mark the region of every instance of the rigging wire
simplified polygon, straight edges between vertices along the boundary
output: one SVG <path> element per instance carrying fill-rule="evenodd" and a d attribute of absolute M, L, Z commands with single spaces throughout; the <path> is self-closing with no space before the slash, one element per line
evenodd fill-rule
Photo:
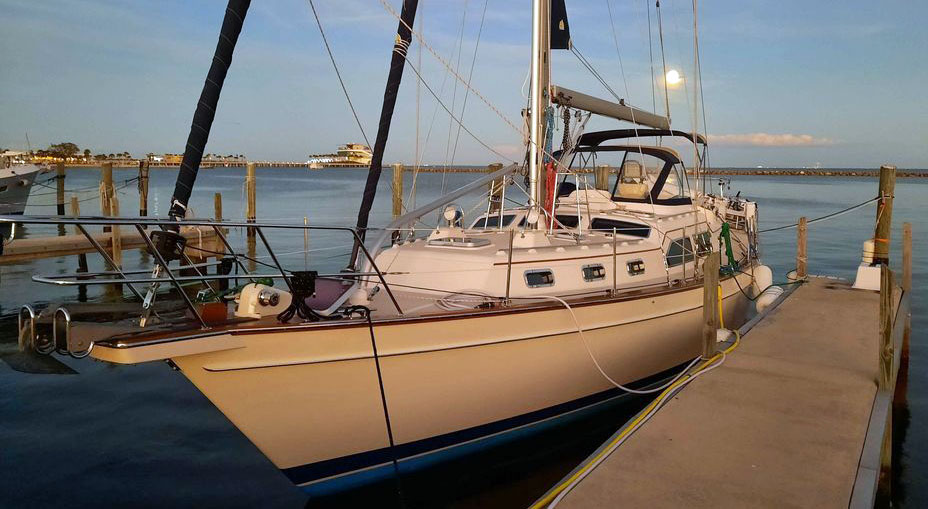
<path fill-rule="evenodd" d="M 656 89 L 654 75 L 654 67 L 653 46 L 651 29 L 650 4 L 649 0 L 645 0 L 645 4 L 647 12 L 648 34 L 649 51 L 650 71 L 650 81 L 652 97 L 652 111 L 657 112 L 656 103 Z"/>
<path fill-rule="evenodd" d="M 667 69 L 665 49 L 662 26 L 662 17 L 660 7 L 660 0 L 656 0 L 656 11 L 658 23 L 659 41 L 663 71 L 662 80 L 664 84 L 664 90 L 665 108 L 666 116 L 668 120 L 668 125 L 671 125 L 671 116 L 670 111 L 668 86 L 666 78 L 667 74 Z"/>
<path fill-rule="evenodd" d="M 421 117 L 420 113 L 421 101 L 421 82 L 417 79 L 416 88 L 415 101 L 416 107 L 415 120 L 415 157 L 413 179 L 409 197 L 402 206 L 404 211 L 407 210 L 405 203 L 409 203 L 412 208 L 415 209 L 415 192 L 416 178 L 420 165 L 421 160 L 420 145 L 420 129 Z M 421 45 L 417 45 L 417 65 L 422 69 L 422 49 Z M 423 9 L 424 5 L 419 6 L 418 23 L 421 31 L 423 24 Z"/>
<path fill-rule="evenodd" d="M 424 37 L 405 22 L 386 0 L 380 0 L 381 4 L 387 12 L 402 23 L 428 52 L 445 67 L 452 76 L 463 84 L 491 110 L 517 133 L 524 137 L 525 132 L 501 112 L 501 110 L 491 102 L 478 90 L 469 84 L 460 74 L 425 41 Z M 516 162 L 510 158 L 501 154 L 477 138 L 461 121 L 456 121 L 461 124 L 462 128 L 483 146 L 499 156 L 504 160 Z M 418 71 L 409 60 L 407 55 L 403 55 L 405 60 L 428 88 L 427 84 Z M 556 165 L 561 166 L 561 163 L 542 147 L 543 153 L 553 160 Z M 444 104 L 440 102 L 443 109 L 450 114 L 454 115 Z M 435 96 L 434 92 L 430 88 L 430 93 Z"/>
<path fill-rule="evenodd" d="M 578 59 L 581 63 L 603 86 L 615 99 L 621 103 L 624 103 L 624 101 L 605 80 L 602 76 L 582 54 L 577 47 L 576 44 L 571 44 L 571 51 Z"/>
<path fill-rule="evenodd" d="M 400 16 L 386 0 L 379 0 L 386 11 L 397 19 L 404 23 L 410 29 L 412 34 L 427 51 L 446 68 L 453 77 L 465 85 L 468 89 L 491 109 L 494 113 L 514 130 L 521 135 L 523 130 L 507 117 L 491 102 L 481 93 L 469 84 L 459 73 L 455 72 L 452 66 L 443 58 L 426 42 L 421 34 L 410 27 L 402 20 Z M 504 157 L 505 160 L 511 160 L 507 157 Z M 467 128 L 462 126 L 465 130 Z"/>
<path fill-rule="evenodd" d="M 421 168 L 422 157 L 429 143 L 435 124 L 440 105 L 436 102 L 428 129 L 420 150 L 417 154 L 415 166 L 408 200 L 410 204 L 414 204 L 417 187 L 417 181 Z M 439 88 L 439 96 L 443 95 L 449 73 L 445 73 Z M 421 56 L 422 43 L 418 44 L 419 60 L 419 69 L 422 69 Z M 421 78 L 417 80 L 417 89 L 421 86 L 422 82 Z M 422 23 L 420 23 L 420 30 L 423 30 Z M 405 202 L 404 203 L 404 209 L 406 209 Z"/>
<path fill-rule="evenodd" d="M 703 128 L 705 139 L 708 140 L 708 129 L 706 107 L 704 96 L 704 90 L 702 82 L 701 65 L 701 59 L 698 50 L 698 34 L 697 36 L 696 42 L 697 44 L 696 61 L 697 83 L 699 90 L 699 100 L 702 106 Z M 704 168 L 711 168 L 711 165 L 709 161 L 709 154 L 708 145 L 703 147 L 703 156 L 704 160 L 703 165 Z M 703 173 L 703 192 L 705 193 L 707 178 L 705 170 Z M 693 0 L 694 4 L 694 14 L 696 5 L 695 4 L 696 0 Z"/>
<path fill-rule="evenodd" d="M 468 98 L 469 98 L 469 90 L 473 75 L 480 42 L 484 26 L 488 3 L 488 0 L 485 0 L 482 13 L 479 27 L 475 43 L 474 50 L 468 76 L 467 88 L 464 97 L 460 116 L 463 120 Z M 453 149 L 451 155 L 451 164 L 453 165 L 456 155 L 461 129 L 459 125 L 458 128 Z"/>
<path fill-rule="evenodd" d="M 313 0 L 307 0 L 310 6 L 325 47 L 337 77 L 339 83 L 345 96 L 355 120 L 368 147 L 372 146 L 371 145 L 360 120 L 341 75 L 337 64 L 324 31 Z"/>
<path fill-rule="evenodd" d="M 701 77 L 699 76 L 698 67 L 699 54 L 698 50 L 699 46 L 698 41 L 698 15 L 697 0 L 692 0 L 693 16 L 693 64 L 694 74 L 693 85 L 694 89 L 693 102 L 693 116 L 692 137 L 694 156 L 693 167 L 698 186 L 701 168 L 700 163 L 699 151 L 697 142 L 699 118 L 699 94 Z M 703 112 L 706 110 L 703 104 Z M 705 195 L 705 186 L 703 192 Z"/>
<path fill-rule="evenodd" d="M 407 63 L 407 64 L 437 102 L 449 115 L 454 121 L 458 123 L 465 132 L 486 149 L 502 158 L 504 160 L 511 160 L 499 152 L 474 134 L 470 129 L 465 126 L 461 120 L 457 118 L 454 114 L 445 104 L 424 79 L 418 70 L 409 59 L 410 58 L 403 56 Z"/>
<path fill-rule="evenodd" d="M 615 25 L 612 7 L 610 0 L 605 0 L 609 17 L 610 26 L 619 64 L 619 67 L 625 89 L 626 96 L 630 98 L 630 93 L 626 75 L 624 71 L 624 64 L 621 56 L 621 52 L 619 46 L 617 33 Z M 642 160 L 640 164 L 644 165 L 645 159 L 640 137 L 638 137 L 639 132 L 637 123 L 635 120 L 635 109 L 630 109 L 634 132 L 636 136 L 635 140 L 638 147 L 638 153 Z M 649 192 L 648 197 L 653 215 L 655 211 L 653 200 Z M 617 174 L 617 179 L 621 177 Z"/>
<path fill-rule="evenodd" d="M 462 12 L 458 36 L 457 55 L 455 66 L 455 72 L 459 72 L 463 50 L 463 37 L 467 11 L 468 1 L 465 0 Z M 445 163 L 442 175 L 440 193 L 444 195 L 446 182 L 446 176 L 449 166 L 449 158 L 451 143 L 452 133 L 454 125 L 453 119 L 449 118 L 448 133 L 445 151 Z M 455 81 L 453 85 L 451 107 L 453 112 L 456 108 L 456 101 L 458 85 L 458 81 Z"/>

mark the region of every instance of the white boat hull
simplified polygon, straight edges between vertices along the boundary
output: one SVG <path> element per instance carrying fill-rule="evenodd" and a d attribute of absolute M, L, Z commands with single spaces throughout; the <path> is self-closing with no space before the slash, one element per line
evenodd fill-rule
<path fill-rule="evenodd" d="M 403 461 L 544 419 L 607 395 L 613 386 L 598 372 L 577 331 L 576 325 L 566 308 L 546 306 L 524 309 L 510 309 L 448 316 L 375 321 L 373 326 L 396 449 L 391 451 L 367 321 L 350 324 L 318 324 L 276 332 L 243 330 L 210 337 L 122 349 L 100 346 L 92 352 L 96 358 L 116 362 L 133 362 L 168 357 L 267 457 L 297 484 L 322 487 L 328 481 L 343 482 L 345 477 L 389 464 L 395 453 Z M 661 372 L 699 356 L 703 291 L 701 285 L 636 296 L 577 303 L 572 306 L 591 350 L 607 373 L 619 383 L 633 382 Z M 732 278 L 723 281 L 725 320 L 730 327 L 744 319 L 747 301 Z M 741 286 L 750 287 L 750 275 L 740 274 Z"/>
<path fill-rule="evenodd" d="M 0 170 L 0 215 L 20 215 L 24 212 L 33 183 L 42 168 L 32 165 L 16 166 Z"/>

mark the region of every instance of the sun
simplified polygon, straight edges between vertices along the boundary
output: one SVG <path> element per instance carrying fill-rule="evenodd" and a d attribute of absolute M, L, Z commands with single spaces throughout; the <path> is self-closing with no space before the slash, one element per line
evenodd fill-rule
<path fill-rule="evenodd" d="M 684 80 L 680 73 L 676 70 L 672 69 L 666 72 L 665 78 L 667 85 L 674 86 L 679 84 Z"/>

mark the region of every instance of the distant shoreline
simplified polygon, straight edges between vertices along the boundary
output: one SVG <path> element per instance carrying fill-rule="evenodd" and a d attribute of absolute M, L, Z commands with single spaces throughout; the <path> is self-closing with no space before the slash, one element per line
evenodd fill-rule
<path fill-rule="evenodd" d="M 797 176 L 820 177 L 879 177 L 879 169 L 781 168 L 717 168 L 706 171 L 706 176 Z M 366 167 L 337 167 L 309 170 L 306 163 L 278 161 L 255 161 L 258 168 L 281 168 L 304 169 L 308 171 L 329 171 L 366 169 Z M 484 173 L 488 171 L 486 166 L 456 166 L 447 168 L 442 165 L 419 166 L 419 172 L 438 173 L 446 171 L 452 173 Z M 67 164 L 67 168 L 99 168 L 101 162 L 112 162 L 114 168 L 131 169 L 138 168 L 139 160 L 123 160 L 119 161 L 103 161 L 95 163 Z M 896 178 L 928 178 L 928 170 L 897 169 Z M 202 163 L 201 168 L 207 170 L 230 168 L 243 168 L 245 163 Z M 150 169 L 176 169 L 180 165 L 160 163 L 150 163 Z M 406 171 L 413 171 L 413 166 L 405 166 Z M 388 171 L 392 168 L 386 164 L 383 169 Z"/>
<path fill-rule="evenodd" d="M 726 168 L 724 169 L 713 169 L 706 172 L 707 176 L 801 176 L 820 177 L 824 176 L 831 177 L 879 177 L 879 169 L 870 170 L 862 169 L 847 170 L 843 169 L 751 169 Z M 897 169 L 896 178 L 928 178 L 928 170 L 905 170 Z"/>

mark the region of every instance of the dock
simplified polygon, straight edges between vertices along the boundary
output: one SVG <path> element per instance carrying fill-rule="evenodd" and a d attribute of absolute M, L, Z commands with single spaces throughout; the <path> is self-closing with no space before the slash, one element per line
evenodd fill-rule
<path fill-rule="evenodd" d="M 54 237 L 45 237 L 17 239 L 6 245 L 0 258 L 0 265 L 21 263 L 37 259 L 91 253 L 97 250 L 88 238 L 81 234 L 70 234 Z M 188 240 L 188 255 L 194 258 L 205 258 L 203 250 L 217 251 L 222 249 L 222 245 L 214 230 L 210 228 L 187 228 L 180 232 Z M 147 249 L 146 241 L 137 230 L 125 230 L 119 233 L 116 250 Z M 102 232 L 90 235 L 99 245 L 109 253 L 114 251 L 112 232 Z"/>
<path fill-rule="evenodd" d="M 878 379 L 880 374 L 879 293 L 852 289 L 848 282 L 814 277 L 796 290 L 747 334 L 720 367 L 686 387 L 563 499 L 559 507 L 604 507 L 608 506 L 653 507 L 727 507 L 732 505 L 759 507 L 872 507 L 880 465 L 880 448 L 886 423 L 871 418 L 881 404 L 885 418 L 889 398 L 878 398 Z M 908 312 L 908 300 L 896 289 L 896 331 Z M 900 350 L 902 334 L 895 334 Z"/>
<path fill-rule="evenodd" d="M 789 288 L 766 309 L 743 325 L 729 344 L 715 344 L 718 311 L 712 267 L 706 269 L 702 367 L 683 376 L 618 430 L 585 460 L 534 503 L 533 508 L 552 507 L 844 507 L 859 508 L 890 505 L 892 472 L 893 413 L 904 405 L 907 381 L 909 339 L 911 334 L 912 226 L 904 223 L 901 279 L 889 268 L 889 245 L 895 168 L 883 166 L 880 173 L 880 200 L 874 237 L 883 242 L 868 244 L 854 284 L 840 278 L 806 275 L 806 218 L 798 221 L 796 279 L 803 283 Z"/>

